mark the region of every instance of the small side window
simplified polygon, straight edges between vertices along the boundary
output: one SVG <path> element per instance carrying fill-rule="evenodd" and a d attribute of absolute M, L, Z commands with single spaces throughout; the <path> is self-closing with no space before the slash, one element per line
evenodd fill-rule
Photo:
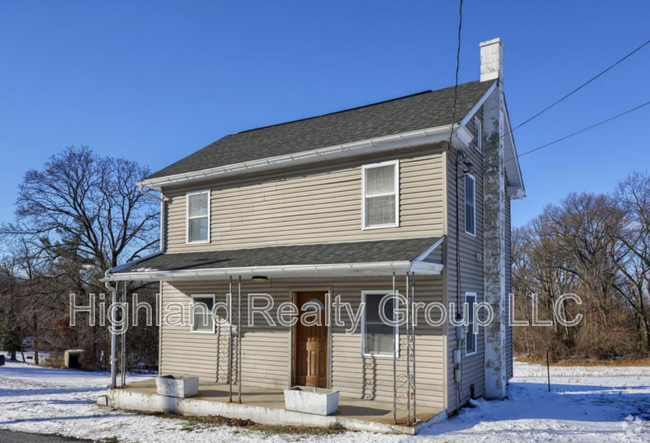
<path fill-rule="evenodd" d="M 465 232 L 473 236 L 476 236 L 476 219 L 475 196 L 475 178 L 471 174 L 467 174 L 464 179 L 465 195 Z"/>
<path fill-rule="evenodd" d="M 191 327 L 192 332 L 201 333 L 215 333 L 215 327 L 211 312 L 214 306 L 214 295 L 192 295 L 191 316 Z"/>
<path fill-rule="evenodd" d="M 478 335 L 473 332 L 474 330 L 475 319 L 474 318 L 474 307 L 476 303 L 476 297 L 477 297 L 475 293 L 465 293 L 465 300 L 468 305 L 469 314 L 468 323 L 468 328 L 465 341 L 465 355 L 474 355 L 477 351 L 477 339 Z"/>
<path fill-rule="evenodd" d="M 483 130 L 482 132 L 482 122 L 479 118 L 475 118 L 475 148 L 480 152 L 482 152 Z"/>

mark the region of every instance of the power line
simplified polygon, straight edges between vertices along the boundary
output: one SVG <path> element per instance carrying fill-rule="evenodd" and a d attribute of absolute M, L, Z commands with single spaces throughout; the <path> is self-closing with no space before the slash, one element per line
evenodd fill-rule
<path fill-rule="evenodd" d="M 521 127 L 543 114 L 555 106 L 571 96 L 609 71 L 648 45 L 650 44 L 650 40 L 648 40 L 626 55 L 593 77 L 556 101 L 512 129 L 506 134 L 503 137 L 510 134 Z"/>
<path fill-rule="evenodd" d="M 452 129 L 455 122 L 456 116 L 457 96 L 458 96 L 457 92 L 459 81 L 460 54 L 461 52 L 461 36 L 463 16 L 463 0 L 460 0 L 459 9 L 459 21 L 457 37 L 457 43 L 456 64 L 455 77 L 454 96 L 452 118 Z M 453 128 L 450 137 L 450 145 L 453 137 Z"/>
<path fill-rule="evenodd" d="M 551 142 L 530 150 L 523 153 L 509 160 L 514 160 L 514 158 L 519 158 L 558 143 L 574 136 L 582 133 L 614 120 L 631 113 L 644 107 L 650 105 L 650 101 L 649 101 L 614 116 L 601 121 L 588 127 L 582 129 L 578 131 L 565 136 Z"/>

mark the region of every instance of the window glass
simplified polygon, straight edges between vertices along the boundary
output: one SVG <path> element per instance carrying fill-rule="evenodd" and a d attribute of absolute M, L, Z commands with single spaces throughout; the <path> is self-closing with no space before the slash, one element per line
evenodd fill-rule
<path fill-rule="evenodd" d="M 214 305 L 214 298 L 211 296 L 197 296 L 192 299 L 193 330 L 201 332 L 213 332 L 213 320 L 211 315 L 211 311 Z"/>
<path fill-rule="evenodd" d="M 367 293 L 364 297 L 366 302 L 364 323 L 363 350 L 363 354 L 380 355 L 385 355 L 392 356 L 395 348 L 396 328 L 383 322 L 379 314 L 380 303 L 382 299 L 388 293 Z M 393 308 L 395 299 L 391 298 L 384 306 L 385 317 L 390 320 L 394 320 L 394 310 Z"/>
<path fill-rule="evenodd" d="M 394 176 L 395 167 L 392 164 L 387 166 L 370 168 L 366 169 L 366 196 L 373 196 L 385 194 L 393 194 L 395 189 Z"/>
<path fill-rule="evenodd" d="M 468 305 L 469 312 L 468 313 L 468 329 L 466 337 L 466 354 L 472 354 L 476 352 L 477 346 L 477 334 L 473 334 L 474 328 L 474 307 L 476 300 L 476 296 L 472 294 L 473 295 L 466 295 L 466 301 Z"/>
<path fill-rule="evenodd" d="M 200 192 L 202 193 L 187 194 L 188 201 L 187 208 L 187 242 L 194 242 L 209 241 L 209 192 Z"/>
<path fill-rule="evenodd" d="M 471 235 L 475 235 L 476 231 L 475 208 L 475 181 L 473 177 L 467 174 L 465 177 L 465 231 Z"/>
<path fill-rule="evenodd" d="M 200 194 L 194 194 L 189 196 L 189 213 L 190 217 L 207 216 L 208 214 L 208 193 L 202 193 Z"/>
<path fill-rule="evenodd" d="M 364 227 L 382 226 L 391 225 L 397 225 L 396 202 L 397 197 L 396 192 L 396 164 L 389 164 L 391 165 L 364 168 L 364 187 L 364 196 L 365 214 Z"/>

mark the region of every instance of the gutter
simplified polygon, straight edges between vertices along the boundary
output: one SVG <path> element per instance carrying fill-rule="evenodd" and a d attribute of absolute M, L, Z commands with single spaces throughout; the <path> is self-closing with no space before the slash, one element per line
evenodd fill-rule
<path fill-rule="evenodd" d="M 231 276 L 243 276 L 264 275 L 270 277 L 304 276 L 329 274 L 334 275 L 389 275 L 395 272 L 414 272 L 433 275 L 440 274 L 444 266 L 440 264 L 415 260 L 409 261 L 361 263 L 327 264 L 276 266 L 263 266 L 209 269 L 164 271 L 142 269 L 138 271 L 120 274 L 111 273 L 107 275 L 104 281 L 124 281 L 183 280 L 202 278 L 217 279 L 221 278 L 225 279 Z"/>
<path fill-rule="evenodd" d="M 451 138 L 453 146 L 458 149 L 467 148 L 472 139 L 472 134 L 460 123 L 458 124 L 441 126 L 342 144 L 306 151 L 244 162 L 213 168 L 156 178 L 142 180 L 137 186 L 159 189 L 167 185 L 174 185 L 217 177 L 230 176 L 245 173 L 253 170 L 258 171 L 274 169 L 303 164 L 349 157 L 370 153 L 377 153 L 447 141 Z"/>

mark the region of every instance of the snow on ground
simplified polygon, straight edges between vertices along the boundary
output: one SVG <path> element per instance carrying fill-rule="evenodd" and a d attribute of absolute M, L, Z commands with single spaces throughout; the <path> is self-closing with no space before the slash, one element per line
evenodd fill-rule
<path fill-rule="evenodd" d="M 354 432 L 323 436 L 308 436 L 291 434 L 270 436 L 259 432 L 218 425 L 187 427 L 187 421 L 132 413 L 96 406 L 95 401 L 109 382 L 108 374 L 44 368 L 22 363 L 9 362 L 0 369 L 0 428 L 26 432 L 56 434 L 98 440 L 116 437 L 122 442 L 215 442 L 226 441 L 249 442 L 261 441 L 274 442 L 298 441 L 343 443 L 462 442 L 631 442 L 650 441 L 650 426 L 641 428 L 640 421 L 650 421 L 650 367 L 551 367 L 552 391 L 548 392 L 545 367 L 515 362 L 515 376 L 509 388 L 509 399 L 502 401 L 477 401 L 474 408 L 467 408 L 445 422 L 427 427 L 417 437 L 393 436 Z M 635 417 L 638 421 L 630 424 L 625 417 Z M 134 376 L 131 381 L 143 378 Z M 623 424 L 628 425 L 625 433 Z"/>

